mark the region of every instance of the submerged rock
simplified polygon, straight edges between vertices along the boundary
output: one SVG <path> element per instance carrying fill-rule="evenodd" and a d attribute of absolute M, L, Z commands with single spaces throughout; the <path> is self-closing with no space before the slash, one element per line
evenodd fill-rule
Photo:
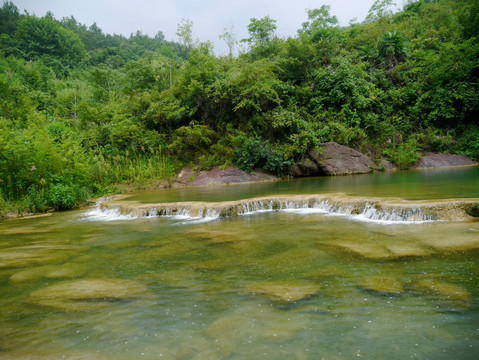
<path fill-rule="evenodd" d="M 422 279 L 412 284 L 411 288 L 414 293 L 425 296 L 438 304 L 442 308 L 455 312 L 467 310 L 471 304 L 471 296 L 467 290 L 458 285 L 433 279 Z"/>
<path fill-rule="evenodd" d="M 39 305 L 48 306 L 69 311 L 75 311 L 90 310 L 109 302 L 137 299 L 149 293 L 148 287 L 130 280 L 116 279 L 84 279 L 79 280 L 64 282 L 42 288 L 30 294 L 30 301 Z"/>
<path fill-rule="evenodd" d="M 39 264 L 60 262 L 68 257 L 63 254 L 56 251 L 33 251 L 29 249 L 24 249 L 18 248 L 12 250 L 8 249 L 4 251 L 0 252 L 0 268 L 13 268 L 30 266 L 35 264 Z"/>
<path fill-rule="evenodd" d="M 213 322 L 206 331 L 206 335 L 218 344 L 223 346 L 228 345 L 233 348 L 237 348 L 237 344 L 242 342 L 246 339 L 250 339 L 254 341 L 264 341 L 272 343 L 281 343 L 290 341 L 295 337 L 297 333 L 304 329 L 310 321 L 309 314 L 296 313 L 292 317 L 290 313 L 268 306 L 259 306 L 256 304 L 247 304 L 237 307 L 234 311 L 222 315 Z"/>
<path fill-rule="evenodd" d="M 317 294 L 320 289 L 318 285 L 310 283 L 300 283 L 278 282 L 261 282 L 252 284 L 243 289 L 242 294 L 245 295 L 255 295 L 260 296 L 279 304 L 291 304 L 311 297 Z"/>
<path fill-rule="evenodd" d="M 403 285 L 401 281 L 395 278 L 391 277 L 376 276 L 372 276 L 366 278 L 361 281 L 359 285 L 362 289 L 375 293 L 379 295 L 392 296 L 397 296 L 403 293 L 404 289 Z"/>
<path fill-rule="evenodd" d="M 426 248 L 413 244 L 399 243 L 389 244 L 384 247 L 391 252 L 393 258 L 398 258 L 417 257 L 421 257 L 428 256 L 434 254 L 433 250 Z"/>
<path fill-rule="evenodd" d="M 219 272 L 223 271 L 227 269 L 227 265 L 225 261 L 220 259 L 210 259 L 212 260 L 208 260 L 199 262 L 195 262 L 193 265 L 194 269 L 201 272 Z"/>
<path fill-rule="evenodd" d="M 98 352 L 77 351 L 69 349 L 43 350 L 33 348 L 27 349 L 8 351 L 9 350 L 1 351 L 1 360 L 61 360 L 65 359 L 74 360 L 89 360 L 93 359 L 98 360 L 112 360 L 112 357 L 108 355 L 103 355 Z"/>
<path fill-rule="evenodd" d="M 387 244 L 383 245 L 372 243 L 338 241 L 340 242 L 330 243 L 333 246 L 372 260 L 391 260 L 412 257 L 421 257 L 431 255 L 433 251 L 422 247 L 411 244 Z"/>
<path fill-rule="evenodd" d="M 74 263 L 67 263 L 69 264 L 57 265 L 49 265 L 38 267 L 33 268 L 17 272 L 10 277 L 10 282 L 14 283 L 34 280 L 42 278 L 72 278 L 80 275 L 84 272 L 84 268 L 82 265 Z"/>
<path fill-rule="evenodd" d="M 468 234 L 464 234 L 460 237 L 437 237 L 429 238 L 423 241 L 424 244 L 433 248 L 439 251 L 453 252 L 462 251 L 468 251 L 475 250 L 479 249 L 479 235 L 472 233 Z"/>
<path fill-rule="evenodd" d="M 188 232 L 188 238 L 198 241 L 204 241 L 207 245 L 222 244 L 230 243 L 240 241 L 244 239 L 235 231 L 214 230 L 210 229 L 197 228 Z"/>

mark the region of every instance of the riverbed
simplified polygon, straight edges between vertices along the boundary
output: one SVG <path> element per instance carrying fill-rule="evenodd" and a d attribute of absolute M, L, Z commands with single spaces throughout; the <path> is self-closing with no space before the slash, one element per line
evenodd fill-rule
<path fill-rule="evenodd" d="M 149 214 L 133 216 L 102 210 L 101 206 L 54 214 L 50 217 L 0 222 L 0 358 L 13 359 L 159 359 L 282 359 L 350 359 L 355 356 L 370 359 L 476 359 L 479 348 L 479 221 L 469 217 L 458 221 L 430 217 L 412 218 L 407 221 L 381 217 L 369 218 L 356 211 L 328 210 L 310 204 L 271 206 L 236 213 L 232 216 L 193 216 L 189 213 Z M 479 167 L 467 167 L 287 181 L 214 187 L 182 188 L 133 194 L 122 201 L 137 204 L 199 202 L 233 202 L 248 199 L 320 195 L 382 199 L 394 197 L 408 201 L 468 199 L 479 202 Z"/>

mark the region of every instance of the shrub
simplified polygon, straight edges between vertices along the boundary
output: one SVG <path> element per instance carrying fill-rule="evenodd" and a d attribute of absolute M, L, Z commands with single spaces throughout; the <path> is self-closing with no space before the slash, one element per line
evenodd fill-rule
<path fill-rule="evenodd" d="M 278 175 L 282 175 L 284 173 L 286 166 L 289 162 L 285 161 L 282 149 L 276 148 L 268 141 L 264 141 L 257 137 L 247 138 L 243 136 L 239 136 L 236 140 L 237 146 L 234 153 L 234 162 L 239 168 L 247 172 L 251 172 L 255 168 L 262 168 Z"/>
<path fill-rule="evenodd" d="M 467 156 L 473 160 L 479 161 L 479 126 L 472 126 L 465 131 L 459 139 L 459 152 Z"/>
<path fill-rule="evenodd" d="M 385 155 L 400 169 L 408 169 L 414 165 L 419 159 L 419 148 L 416 139 L 410 138 L 408 141 L 404 142 L 397 146 L 394 150 L 390 151 L 384 151 L 384 155 Z"/>
<path fill-rule="evenodd" d="M 86 189 L 65 184 L 59 183 L 60 184 L 51 185 L 48 190 L 46 196 L 46 201 L 48 205 L 58 210 L 64 210 L 73 208 L 78 205 L 82 202 L 86 200 L 88 193 Z"/>
<path fill-rule="evenodd" d="M 32 212 L 34 213 L 38 212 L 45 211 L 47 207 L 46 208 L 45 199 L 43 193 L 37 189 L 33 186 L 33 185 L 29 187 L 26 195 L 23 202 L 27 210 Z"/>
<path fill-rule="evenodd" d="M 203 125 L 192 125 L 181 127 L 175 130 L 172 137 L 172 141 L 167 148 L 172 154 L 183 160 L 190 161 L 197 157 L 200 154 L 204 154 L 211 145 L 214 144 L 218 136 L 216 132 L 212 130 L 207 126 Z"/>

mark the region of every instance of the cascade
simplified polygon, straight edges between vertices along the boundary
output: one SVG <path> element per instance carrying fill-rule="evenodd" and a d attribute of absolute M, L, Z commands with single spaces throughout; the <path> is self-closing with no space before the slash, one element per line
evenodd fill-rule
<path fill-rule="evenodd" d="M 130 202 L 126 199 L 109 200 L 98 204 L 95 209 L 85 214 L 86 218 L 92 220 L 131 220 L 142 218 L 162 216 L 179 220 L 208 221 L 227 217 L 252 215 L 256 213 L 280 211 L 302 214 L 321 214 L 331 216 L 343 216 L 355 221 L 366 221 L 387 224 L 397 223 L 401 224 L 420 223 L 434 221 L 463 220 L 471 218 L 466 214 L 466 209 L 473 204 L 474 200 L 407 201 L 399 198 L 372 198 L 349 196 L 342 194 L 328 194 L 326 195 L 299 195 L 266 197 L 224 202 L 188 202 L 145 204 Z"/>

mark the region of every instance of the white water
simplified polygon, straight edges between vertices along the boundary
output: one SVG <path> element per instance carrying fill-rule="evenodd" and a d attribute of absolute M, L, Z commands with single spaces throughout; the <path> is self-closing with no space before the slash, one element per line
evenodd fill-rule
<path fill-rule="evenodd" d="M 376 207 L 374 203 L 366 202 L 359 212 L 358 207 L 351 204 L 338 203 L 328 200 L 312 203 L 305 201 L 284 201 L 262 200 L 253 200 L 238 204 L 236 215 L 241 216 L 248 216 L 260 213 L 280 211 L 303 215 L 316 214 L 326 216 L 341 216 L 353 221 L 370 222 L 387 225 L 392 224 L 419 224 L 440 220 L 428 214 L 424 214 L 420 208 L 381 210 Z M 200 223 L 218 220 L 221 216 L 219 211 L 213 208 L 204 208 L 197 211 L 197 216 L 193 216 L 190 207 L 177 208 L 172 206 L 159 209 L 154 207 L 145 211 L 141 214 L 137 213 L 122 213 L 119 208 L 110 208 L 97 205 L 94 209 L 84 213 L 83 220 L 91 221 L 124 221 L 142 218 L 162 217 L 180 221 L 179 224 L 192 223 Z"/>

